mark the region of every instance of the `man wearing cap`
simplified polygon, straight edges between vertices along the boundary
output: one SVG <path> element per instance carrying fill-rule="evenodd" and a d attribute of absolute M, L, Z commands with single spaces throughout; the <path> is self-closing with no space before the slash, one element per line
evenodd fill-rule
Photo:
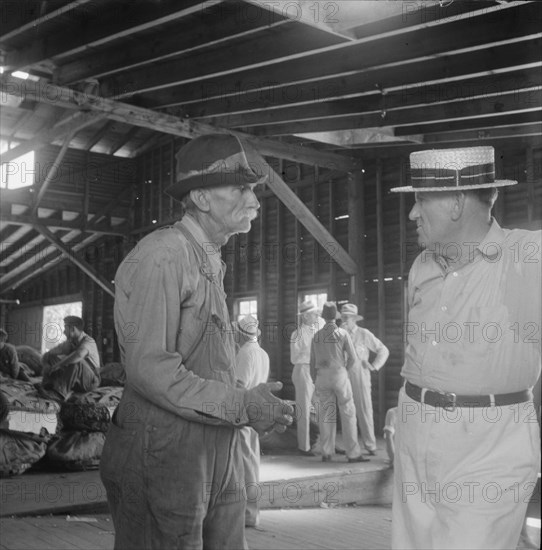
<path fill-rule="evenodd" d="M 269 357 L 266 351 L 261 348 L 258 342 L 258 337 L 260 333 L 258 320 L 249 315 L 240 319 L 237 325 L 238 338 L 240 347 L 236 357 L 236 378 L 238 387 L 249 389 L 253 388 L 262 383 L 267 382 L 269 375 Z M 245 476 L 244 485 L 247 498 L 247 504 L 245 514 L 245 525 L 249 527 L 256 527 L 259 523 L 259 499 L 261 495 L 259 484 L 260 450 L 259 437 L 256 431 L 250 427 L 243 427 L 241 431 L 241 441 Z"/>
<path fill-rule="evenodd" d="M 261 384 L 249 390 L 236 387 L 234 341 L 223 289 L 224 266 L 219 251 L 232 235 L 249 231 L 260 205 L 253 191 L 264 178 L 255 171 L 257 158 L 248 144 L 229 134 L 197 137 L 178 151 L 176 181 L 166 191 L 183 205 L 184 214 L 178 223 L 155 231 L 141 240 L 120 265 L 115 278 L 115 321 L 122 361 L 126 368 L 126 383 L 122 398 L 114 414 L 102 454 L 100 468 L 114 522 L 117 548 L 246 548 L 244 520 L 246 497 L 243 491 L 243 464 L 239 428 L 250 426 L 261 432 L 291 424 L 293 409 L 271 393 L 281 388 L 281 383 Z"/>
<path fill-rule="evenodd" d="M 374 428 L 371 388 L 371 372 L 376 372 L 384 365 L 389 356 L 389 350 L 381 341 L 368 330 L 359 326 L 357 322 L 363 320 L 363 316 L 358 314 L 358 306 L 348 303 L 341 307 L 342 326 L 348 331 L 356 352 L 357 360 L 353 368 L 348 371 L 349 377 L 351 382 L 356 412 L 357 421 L 363 445 L 370 455 L 375 455 L 377 449 Z M 376 354 L 373 363 L 369 362 L 370 351 Z"/>
<path fill-rule="evenodd" d="M 323 463 L 331 461 L 335 448 L 336 420 L 337 405 L 340 413 L 343 441 L 347 462 L 364 462 L 370 460 L 362 456 L 357 436 L 355 407 L 353 399 L 351 386 L 347 371 L 354 367 L 357 357 L 349 335 L 345 330 L 336 325 L 337 312 L 336 305 L 332 302 L 326 302 L 321 313 L 325 323 L 322 329 L 317 332 L 311 344 L 310 365 L 311 376 L 315 382 L 315 389 L 318 400 L 318 412 Z"/>
<path fill-rule="evenodd" d="M 297 434 L 298 453 L 307 456 L 314 456 L 311 450 L 310 439 L 310 416 L 311 404 L 314 393 L 314 384 L 310 372 L 310 357 L 311 345 L 314 335 L 324 326 L 324 321 L 319 317 L 316 305 L 310 300 L 306 300 L 299 307 L 298 314 L 300 323 L 297 329 L 292 333 L 290 343 L 290 359 L 293 365 L 292 380 L 295 390 Z"/>
<path fill-rule="evenodd" d="M 406 381 L 398 397 L 392 548 L 434 548 L 505 549 L 516 548 L 529 498 L 536 482 L 539 465 L 539 430 L 532 400 L 532 389 L 540 374 L 541 231 L 503 230 L 491 215 L 498 188 L 518 183 L 510 180 L 495 180 L 493 147 L 421 151 L 410 155 L 412 186 L 391 189 L 396 192 L 415 192 L 415 203 L 408 217 L 416 223 L 418 243 L 424 249 L 411 266 L 408 284 L 409 315 L 405 330 L 407 341 L 402 374 Z"/>

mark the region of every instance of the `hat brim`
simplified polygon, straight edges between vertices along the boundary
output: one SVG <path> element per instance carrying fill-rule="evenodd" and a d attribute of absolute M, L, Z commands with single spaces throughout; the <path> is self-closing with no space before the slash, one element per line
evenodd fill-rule
<path fill-rule="evenodd" d="M 409 186 L 397 187 L 390 189 L 390 192 L 398 193 L 401 192 L 436 192 L 473 190 L 485 188 L 491 188 L 515 185 L 519 182 L 512 180 L 495 180 L 494 182 L 485 184 L 438 187 L 417 187 Z"/>
<path fill-rule="evenodd" d="M 199 175 L 171 184 L 163 191 L 174 199 L 179 201 L 183 199 L 191 190 L 199 188 L 210 188 L 245 185 L 252 184 L 263 184 L 267 179 L 267 175 L 261 177 L 254 173 L 226 173 L 222 172 L 213 174 Z"/>
<path fill-rule="evenodd" d="M 350 317 L 357 321 L 360 321 L 364 319 L 365 318 L 361 315 L 357 314 L 343 313 L 341 313 L 341 316 Z"/>

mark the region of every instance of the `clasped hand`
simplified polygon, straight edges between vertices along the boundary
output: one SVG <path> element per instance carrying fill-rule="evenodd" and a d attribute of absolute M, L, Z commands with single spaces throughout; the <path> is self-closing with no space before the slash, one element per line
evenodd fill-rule
<path fill-rule="evenodd" d="M 258 433 L 263 434 L 269 432 L 273 429 L 279 433 L 285 432 L 287 426 L 293 423 L 293 407 L 281 399 L 272 394 L 273 391 L 279 391 L 282 387 L 282 382 L 270 382 L 261 384 L 251 389 L 246 391 L 244 398 L 244 405 L 249 421 L 248 425 L 255 429 Z"/>

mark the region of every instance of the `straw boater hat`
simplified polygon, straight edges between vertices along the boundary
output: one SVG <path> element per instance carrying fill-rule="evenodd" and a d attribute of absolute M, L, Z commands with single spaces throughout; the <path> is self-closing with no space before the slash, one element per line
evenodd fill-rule
<path fill-rule="evenodd" d="M 306 314 L 304 313 L 318 312 L 318 309 L 314 303 L 310 300 L 306 300 L 300 304 L 298 314 L 301 315 Z"/>
<path fill-rule="evenodd" d="M 354 317 L 356 321 L 361 320 L 365 319 L 364 318 L 363 316 L 358 314 L 358 308 L 356 305 L 349 303 L 345 303 L 341 308 L 341 316 L 349 316 Z"/>
<path fill-rule="evenodd" d="M 193 139 L 179 150 L 176 156 L 176 181 L 165 189 L 165 192 L 175 199 L 180 201 L 191 189 L 235 185 L 263 183 L 268 176 L 264 173 L 265 168 L 260 157 L 250 144 L 231 134 L 208 134 Z"/>
<path fill-rule="evenodd" d="M 252 338 L 256 338 L 260 334 L 259 325 L 259 321 L 251 315 L 247 315 L 238 321 L 237 326 L 240 333 L 247 337 Z"/>
<path fill-rule="evenodd" d="M 495 180 L 494 148 L 490 146 L 475 147 L 454 149 L 428 150 L 415 152 L 410 155 L 410 186 L 392 188 L 391 192 L 426 192 L 468 190 L 515 185 L 518 181 L 508 180 Z"/>

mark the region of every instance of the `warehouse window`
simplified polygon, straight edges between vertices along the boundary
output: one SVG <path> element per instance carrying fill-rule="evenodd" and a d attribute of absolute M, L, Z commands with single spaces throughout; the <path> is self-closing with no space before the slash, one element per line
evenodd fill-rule
<path fill-rule="evenodd" d="M 258 317 L 258 303 L 256 297 L 252 296 L 253 297 L 247 297 L 235 300 L 234 305 L 234 317 L 237 322 L 243 317 L 250 315 L 257 319 Z"/>
<path fill-rule="evenodd" d="M 317 290 L 305 291 L 299 293 L 299 304 L 310 299 L 317 307 L 320 311 L 322 309 L 324 304 L 327 300 L 327 292 L 323 289 L 315 289 Z"/>
<path fill-rule="evenodd" d="M 82 317 L 82 301 L 45 306 L 43 310 L 43 325 L 42 348 L 42 353 L 46 352 L 65 340 L 63 319 L 67 316 L 71 315 L 79 317 Z"/>
<path fill-rule="evenodd" d="M 31 151 L 19 157 L 1 165 L 0 183 L 0 187 L 6 189 L 15 189 L 34 185 L 35 164 L 34 151 Z M 18 145 L 13 142 L 9 144 L 4 140 L 0 140 L 0 155 Z"/>

